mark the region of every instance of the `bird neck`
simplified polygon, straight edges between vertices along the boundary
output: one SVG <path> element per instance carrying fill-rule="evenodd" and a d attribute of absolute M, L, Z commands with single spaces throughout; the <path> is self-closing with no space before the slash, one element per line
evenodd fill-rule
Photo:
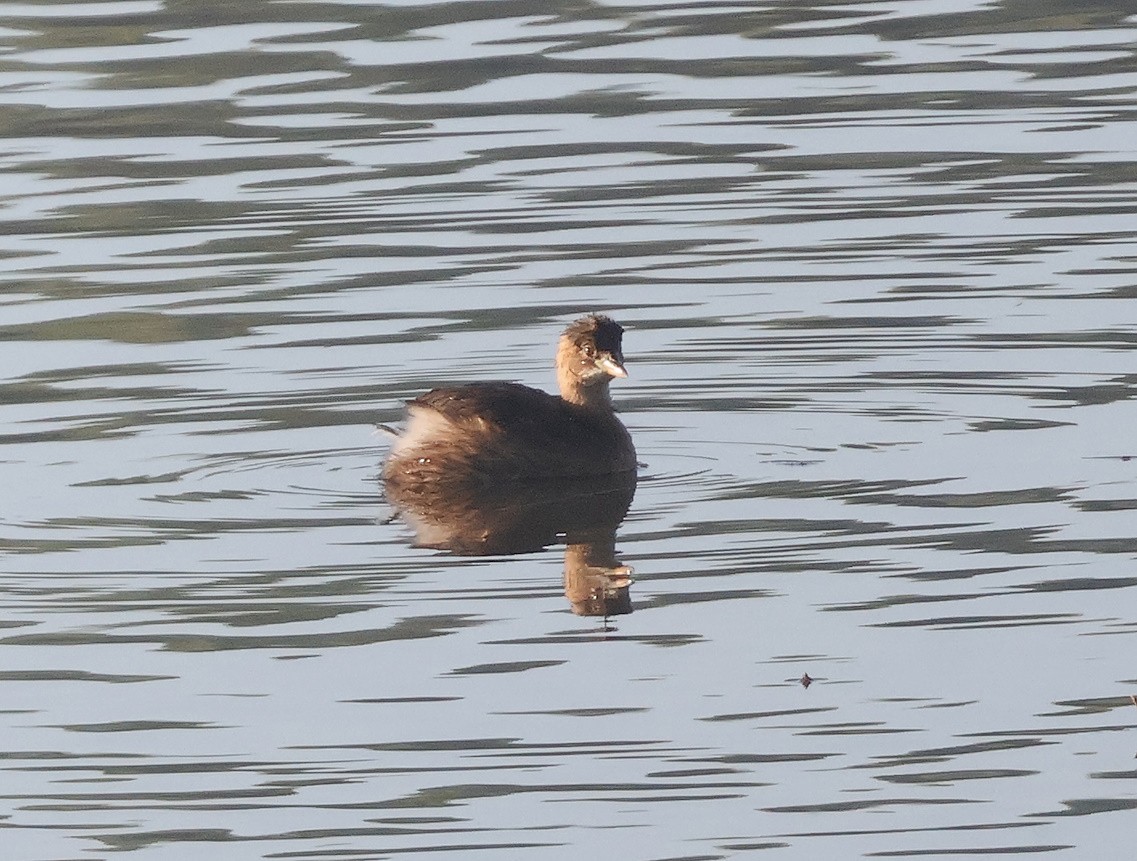
<path fill-rule="evenodd" d="M 565 401 L 595 412 L 612 412 L 613 408 L 610 396 L 608 381 L 603 380 L 591 385 L 584 385 L 580 378 L 563 368 L 558 368 L 558 385 L 561 397 Z"/>

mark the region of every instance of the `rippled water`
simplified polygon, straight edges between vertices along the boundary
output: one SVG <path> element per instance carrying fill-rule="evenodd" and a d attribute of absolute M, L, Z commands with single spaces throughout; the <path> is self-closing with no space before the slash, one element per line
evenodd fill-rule
<path fill-rule="evenodd" d="M 1137 800 L 1135 701 L 1137 292 L 1137 17 L 1107 5 L 1068 2 L 744 3 L 128 3 L 8 3 L 0 14 L 0 346 L 5 494 L 0 498 L 3 841 L 7 858 L 297 858 L 478 857 L 712 859 L 756 852 L 799 858 L 1045 852 L 1050 857 L 1120 857 Z M 645 467 L 614 550 L 635 572 L 630 613 L 605 620 L 573 615 L 564 584 L 565 549 L 472 558 L 419 548 L 382 497 L 377 476 L 386 444 L 373 425 L 399 420 L 402 401 L 444 381 L 503 378 L 550 387 L 552 341 L 568 319 L 598 309 L 622 321 L 631 378 L 613 389 Z"/>

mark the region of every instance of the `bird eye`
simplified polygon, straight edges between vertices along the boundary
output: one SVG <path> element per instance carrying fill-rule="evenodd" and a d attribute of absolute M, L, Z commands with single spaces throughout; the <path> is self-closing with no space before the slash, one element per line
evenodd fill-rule
<path fill-rule="evenodd" d="M 582 352 L 584 356 L 590 359 L 595 358 L 596 351 L 593 345 L 589 344 L 584 344 L 582 347 Z"/>

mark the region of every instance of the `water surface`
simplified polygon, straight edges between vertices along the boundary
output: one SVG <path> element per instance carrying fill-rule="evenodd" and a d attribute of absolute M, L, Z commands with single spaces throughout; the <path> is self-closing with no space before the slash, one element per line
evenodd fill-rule
<path fill-rule="evenodd" d="M 8 4 L 0 21 L 0 345 L 5 493 L 0 499 L 4 845 L 13 858 L 273 858 L 499 857 L 560 858 L 894 857 L 1000 853 L 1109 858 L 1124 841 L 1137 796 L 1134 637 L 1137 383 L 1135 17 L 1082 3 L 933 2 L 891 4 L 256 2 L 222 5 L 146 2 Z M 635 572 L 630 613 L 605 620 L 574 615 L 564 592 L 565 548 L 471 558 L 415 547 L 378 486 L 385 441 L 373 425 L 399 420 L 402 401 L 443 382 L 506 378 L 548 388 L 555 335 L 584 311 L 606 311 L 623 323 L 630 378 L 613 389 L 644 466 L 614 550 Z"/>

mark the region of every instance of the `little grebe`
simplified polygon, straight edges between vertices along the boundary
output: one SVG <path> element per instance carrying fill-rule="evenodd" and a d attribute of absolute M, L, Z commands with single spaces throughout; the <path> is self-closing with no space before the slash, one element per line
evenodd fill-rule
<path fill-rule="evenodd" d="M 621 349 L 623 328 L 606 316 L 589 315 L 571 324 L 560 337 L 556 360 L 559 397 L 515 383 L 491 382 L 436 389 L 409 402 L 407 428 L 396 438 L 384 468 L 384 481 L 406 491 L 417 485 L 465 485 L 595 476 L 635 471 L 635 450 L 628 431 L 614 414 L 608 386 L 612 377 L 626 377 Z"/>

